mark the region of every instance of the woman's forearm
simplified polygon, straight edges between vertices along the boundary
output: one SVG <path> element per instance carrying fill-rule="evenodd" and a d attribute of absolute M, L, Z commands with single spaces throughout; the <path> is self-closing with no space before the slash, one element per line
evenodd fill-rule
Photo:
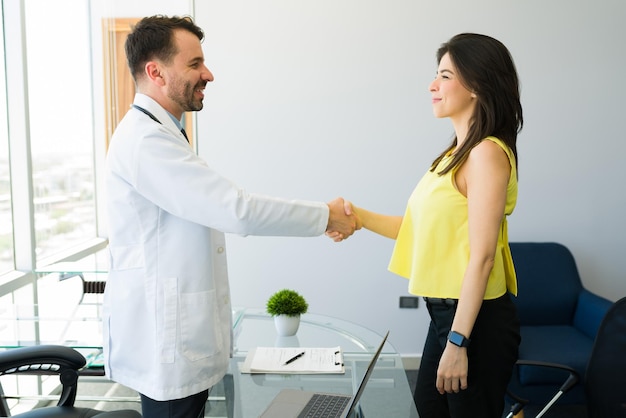
<path fill-rule="evenodd" d="M 369 211 L 362 208 L 353 206 L 354 211 L 360 219 L 363 227 L 375 233 L 392 239 L 396 239 L 403 218 L 400 216 L 384 215 Z"/>

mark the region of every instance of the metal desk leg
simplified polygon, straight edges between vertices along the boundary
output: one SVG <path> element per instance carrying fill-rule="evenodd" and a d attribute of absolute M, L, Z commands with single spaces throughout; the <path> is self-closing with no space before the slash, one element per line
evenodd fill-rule
<path fill-rule="evenodd" d="M 234 405 L 235 401 L 234 384 L 234 380 L 232 374 L 227 373 L 223 378 L 223 382 L 225 395 L 226 409 L 228 418 L 234 418 Z"/>
<path fill-rule="evenodd" d="M 10 411 L 4 395 L 3 389 L 1 383 L 0 385 L 0 416 L 7 417 L 11 416 L 10 415 Z"/>

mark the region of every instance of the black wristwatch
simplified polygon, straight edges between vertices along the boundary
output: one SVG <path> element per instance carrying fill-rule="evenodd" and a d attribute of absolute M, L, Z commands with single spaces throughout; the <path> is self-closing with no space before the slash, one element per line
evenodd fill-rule
<path fill-rule="evenodd" d="M 468 347 L 470 343 L 470 339 L 467 338 L 461 334 L 455 331 L 450 331 L 448 335 L 448 341 L 449 341 L 453 344 L 459 347 Z"/>

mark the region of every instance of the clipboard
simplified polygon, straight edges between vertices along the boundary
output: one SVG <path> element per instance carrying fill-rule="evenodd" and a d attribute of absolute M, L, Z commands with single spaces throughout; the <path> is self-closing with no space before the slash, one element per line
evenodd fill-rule
<path fill-rule="evenodd" d="M 329 348 L 309 347 L 258 347 L 249 351 L 241 369 L 241 373 L 248 373 L 257 374 L 261 373 L 268 374 L 341 374 L 345 373 L 342 348 L 338 346 Z"/>

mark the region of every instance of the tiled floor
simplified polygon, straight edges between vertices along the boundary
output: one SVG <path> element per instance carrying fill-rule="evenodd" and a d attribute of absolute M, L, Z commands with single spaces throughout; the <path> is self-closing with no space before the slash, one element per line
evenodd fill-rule
<path fill-rule="evenodd" d="M 95 396 L 104 398 L 123 397 L 129 400 L 126 402 L 114 402 L 102 401 L 92 402 L 80 401 L 76 402 L 76 406 L 81 406 L 99 409 L 104 411 L 124 409 L 134 409 L 140 411 L 140 405 L 137 393 L 125 387 L 102 378 L 88 378 L 82 377 L 79 385 L 78 400 L 83 396 Z M 205 413 L 205 417 L 218 418 L 216 417 L 226 418 L 227 416 L 224 399 L 224 392 L 222 384 L 218 384 L 212 389 Z M 556 404 L 542 417 L 547 418 L 585 418 L 586 414 L 583 407 L 560 406 Z M 542 407 L 527 406 L 524 410 L 524 414 L 525 418 L 534 418 L 540 411 Z M 417 370 L 408 370 L 406 375 L 412 392 L 414 388 L 417 375 Z M 502 416 L 506 417 L 507 411 Z"/>
<path fill-rule="evenodd" d="M 141 412 L 140 402 L 136 392 L 128 388 L 116 383 L 112 383 L 104 378 L 81 377 L 78 389 L 76 406 L 92 408 L 104 411 L 108 411 L 124 409 L 133 409 Z M 205 417 L 218 418 L 227 418 L 226 406 L 224 400 L 224 389 L 222 385 L 218 383 L 211 391 L 205 412 Z M 98 401 L 85 401 L 80 398 L 95 397 L 106 399 L 117 398 L 121 397 L 129 400 L 125 402 L 114 402 L 102 400 Z M 417 373 L 410 370 L 407 374 L 412 392 Z M 45 406 L 41 403 L 38 407 Z"/>
<path fill-rule="evenodd" d="M 223 387 L 220 385 L 218 385 L 212 389 L 210 399 L 208 403 L 205 412 L 205 417 L 226 417 L 225 405 L 223 401 L 218 400 L 216 401 L 212 401 L 211 398 L 215 398 L 219 399 L 224 396 Z M 416 379 L 417 375 L 417 371 L 413 370 L 414 371 L 407 371 L 407 377 L 411 389 L 411 393 L 413 392 Z M 405 418 L 403 417 L 396 417 L 399 418 Z M 394 418 L 393 416 L 388 418 Z"/>
<path fill-rule="evenodd" d="M 562 406 L 555 404 L 541 417 L 546 418 L 587 418 L 586 411 L 584 407 L 576 406 Z M 543 409 L 543 405 L 541 406 L 528 406 L 524 408 L 524 418 L 533 418 L 537 416 L 539 412 Z"/>

